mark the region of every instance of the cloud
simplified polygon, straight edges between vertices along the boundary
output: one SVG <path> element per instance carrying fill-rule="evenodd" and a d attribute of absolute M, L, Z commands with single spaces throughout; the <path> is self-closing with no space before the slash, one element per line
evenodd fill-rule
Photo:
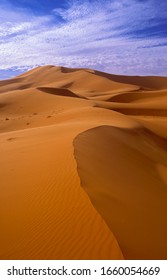
<path fill-rule="evenodd" d="M 109 1 L 91 0 L 82 1 L 78 0 L 68 1 L 64 7 L 54 9 L 47 14 L 42 16 L 37 16 L 34 12 L 24 8 L 14 8 L 7 0 L 0 3 L 0 46 L 1 70 L 6 69 L 28 69 L 40 65 L 50 64 L 61 65 L 72 67 L 86 67 L 93 68 L 108 72 L 120 74 L 151 75 L 167 75 L 166 67 L 167 63 L 166 55 L 167 47 L 167 37 L 161 29 L 165 25 L 166 15 L 165 13 L 166 1 L 162 0 L 158 3 L 154 0 L 141 1 L 137 0 L 117 0 Z"/>

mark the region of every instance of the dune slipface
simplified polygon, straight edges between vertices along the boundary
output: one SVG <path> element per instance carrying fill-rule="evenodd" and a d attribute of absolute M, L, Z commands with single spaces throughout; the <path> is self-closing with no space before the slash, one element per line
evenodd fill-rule
<path fill-rule="evenodd" d="M 0 253 L 0 259 L 167 259 L 167 248 L 166 244 L 167 228 L 166 220 L 167 210 L 166 202 L 167 194 L 167 132 L 167 110 L 166 106 L 167 94 L 167 77 L 129 77 L 112 75 L 89 69 L 72 69 L 63 67 L 43 66 L 32 70 L 15 78 L 0 82 L 0 139 L 1 143 L 0 172 L 0 218 L 1 222 Z"/>
<path fill-rule="evenodd" d="M 158 165 L 163 167 L 167 166 L 167 153 L 159 144 L 162 140 L 153 136 L 155 135 L 144 129 L 137 129 L 117 128 L 110 126 L 101 126 L 89 130 L 77 136 L 74 142 L 75 150 L 75 155 L 78 165 L 78 171 L 80 175 L 82 185 L 90 197 L 93 204 L 100 213 L 114 233 L 118 240 L 125 258 L 130 259 L 166 259 L 167 255 L 167 247 L 166 243 L 167 229 L 166 219 L 167 207 L 167 190 L 165 182 L 162 178 L 158 171 Z"/>

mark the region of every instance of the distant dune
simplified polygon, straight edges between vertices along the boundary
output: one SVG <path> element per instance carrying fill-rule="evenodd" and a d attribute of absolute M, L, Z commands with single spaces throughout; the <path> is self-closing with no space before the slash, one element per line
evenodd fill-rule
<path fill-rule="evenodd" d="M 0 172 L 1 191 L 0 204 L 1 235 L 0 242 L 0 259 L 167 259 L 167 224 L 166 220 L 167 210 L 167 77 L 151 77 L 121 76 L 109 74 L 89 69 L 76 69 L 52 66 L 42 66 L 9 80 L 0 81 L 0 139 L 1 143 Z"/>

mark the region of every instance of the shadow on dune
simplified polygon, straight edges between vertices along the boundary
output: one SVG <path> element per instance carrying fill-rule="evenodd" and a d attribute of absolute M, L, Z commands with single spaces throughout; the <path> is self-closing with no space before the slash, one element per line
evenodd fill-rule
<path fill-rule="evenodd" d="M 130 105 L 132 105 L 127 103 L 125 104 L 121 103 L 115 104 L 113 101 L 113 104 L 107 101 L 104 102 L 96 101 L 96 103 L 94 106 L 94 107 L 101 108 L 109 110 L 112 110 L 121 113 L 125 115 L 138 116 L 155 116 L 160 117 L 158 116 L 166 117 L 167 115 L 167 110 L 162 108 L 148 108 L 144 105 L 143 107 L 142 103 L 140 106 L 135 106 L 135 104 L 134 103 L 132 108 Z"/>
<path fill-rule="evenodd" d="M 120 83 L 136 85 L 143 88 L 144 89 L 167 89 L 167 77 L 149 76 L 130 76 L 118 75 L 110 74 L 103 72 L 98 71 L 94 71 L 94 74 L 98 76 L 104 77 L 110 80 Z"/>
<path fill-rule="evenodd" d="M 120 108 L 122 109 L 110 109 L 126 115 L 141 116 L 161 116 L 166 117 L 167 115 L 167 110 L 165 109 L 159 109 L 145 108 L 147 109 L 141 108 L 130 108 L 124 109 Z"/>
<path fill-rule="evenodd" d="M 159 109 L 145 108 L 147 109 L 141 108 L 135 108 L 137 109 L 133 108 L 122 109 L 117 109 L 113 108 L 115 109 L 110 109 L 118 112 L 119 112 L 126 115 L 141 116 L 162 116 L 166 117 L 167 115 L 167 110 L 165 109 Z"/>
<path fill-rule="evenodd" d="M 30 83 L 28 84 L 24 84 L 17 87 L 17 90 L 22 90 L 32 88 L 30 87 L 34 84 Z"/>
<path fill-rule="evenodd" d="M 150 98 L 153 100 L 155 100 L 152 98 L 156 98 L 163 97 L 161 96 L 167 97 L 167 92 L 161 91 L 150 91 L 152 92 L 144 91 L 145 92 L 137 91 L 132 91 L 134 92 L 130 92 L 119 94 L 110 98 L 107 100 L 106 101 L 110 102 L 114 102 L 127 103 L 134 102 L 140 100 L 144 100 Z"/>
<path fill-rule="evenodd" d="M 69 68 L 61 66 L 60 69 L 62 73 L 69 73 L 76 72 L 80 70 L 83 70 L 79 68 L 75 68 L 73 69 L 74 68 Z"/>
<path fill-rule="evenodd" d="M 58 88 L 46 87 L 38 87 L 37 89 L 40 91 L 51 94 L 59 96 L 69 97 L 78 98 L 86 99 L 85 97 L 81 97 L 71 91 L 67 89 Z"/>
<path fill-rule="evenodd" d="M 167 259 L 167 242 L 166 244 L 167 228 L 166 218 L 167 210 L 167 186 L 159 174 L 157 168 L 157 164 L 167 167 L 167 154 L 163 146 L 167 145 L 167 141 L 157 136 L 145 128 L 137 129 L 126 129 L 107 126 L 101 126 L 86 131 L 78 135 L 74 140 L 74 155 L 77 162 L 77 168 L 80 178 L 82 186 L 90 197 L 91 202 L 104 219 L 116 237 L 123 253 L 126 259 Z"/>

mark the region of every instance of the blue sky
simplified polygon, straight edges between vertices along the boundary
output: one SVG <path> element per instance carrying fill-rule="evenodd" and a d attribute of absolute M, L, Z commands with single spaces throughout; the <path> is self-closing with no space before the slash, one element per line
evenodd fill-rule
<path fill-rule="evenodd" d="M 40 65 L 61 65 L 69 67 L 82 67 L 91 68 L 111 73 L 129 75 L 158 75 L 167 76 L 167 0 L 87 0 L 83 1 L 79 0 L 6 0 L 0 0 L 0 79 L 8 78 Z"/>

